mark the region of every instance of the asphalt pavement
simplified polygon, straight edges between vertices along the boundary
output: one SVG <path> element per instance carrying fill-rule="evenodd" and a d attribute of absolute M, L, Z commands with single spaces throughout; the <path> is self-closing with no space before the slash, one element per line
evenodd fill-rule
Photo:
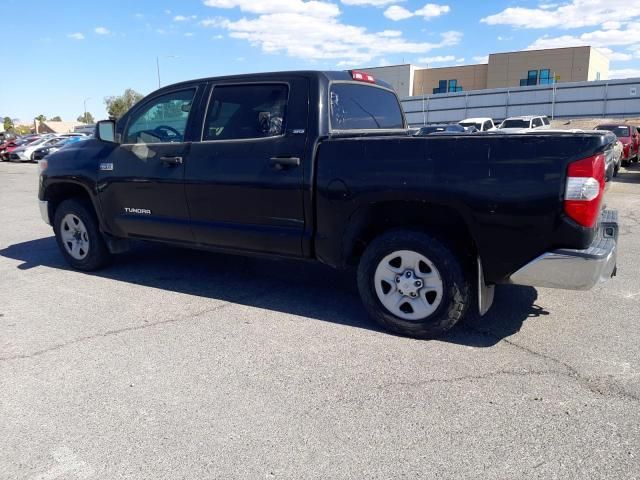
<path fill-rule="evenodd" d="M 251 259 L 140 244 L 107 269 L 90 275 L 69 269 L 58 250 L 50 228 L 40 220 L 36 199 L 36 165 L 1 163 L 0 168 L 0 479 L 340 479 L 344 478 L 487 479 L 549 478 L 568 479 L 640 479 L 640 166 L 625 169 L 609 187 L 606 203 L 620 212 L 619 276 L 587 293 L 511 286 L 497 287 L 495 306 L 485 318 L 471 318 L 438 341 L 420 341 L 394 336 L 375 328 L 360 305 L 353 276 L 313 264 Z"/>

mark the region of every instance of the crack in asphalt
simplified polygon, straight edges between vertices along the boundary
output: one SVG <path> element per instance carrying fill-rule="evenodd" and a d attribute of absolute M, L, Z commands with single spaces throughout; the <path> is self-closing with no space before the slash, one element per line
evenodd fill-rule
<path fill-rule="evenodd" d="M 554 374 L 571 379 L 578 383 L 581 387 L 595 394 L 606 396 L 614 396 L 640 402 L 640 397 L 623 389 L 620 385 L 609 383 L 605 385 L 601 385 L 597 383 L 600 378 L 590 378 L 583 375 L 574 367 L 566 362 L 541 352 L 532 349 L 514 342 L 506 338 L 501 337 L 488 330 L 482 330 L 466 325 L 464 327 L 473 332 L 483 335 L 488 336 L 493 339 L 525 352 L 529 354 L 545 361 L 554 363 L 563 367 L 564 371 L 532 372 L 534 374 Z"/>
<path fill-rule="evenodd" d="M 246 295 L 233 301 L 228 301 L 214 307 L 201 310 L 185 316 L 176 317 L 156 322 L 146 323 L 142 325 L 138 325 L 116 329 L 76 338 L 72 340 L 59 344 L 53 345 L 44 349 L 27 354 L 12 355 L 5 357 L 0 357 L 0 362 L 22 359 L 29 359 L 74 345 L 99 338 L 103 338 L 117 335 L 128 332 L 143 330 L 147 328 L 171 324 L 193 319 L 209 313 L 221 310 L 230 306 L 235 305 L 251 298 L 260 298 L 270 293 L 270 290 L 266 289 L 258 294 L 250 295 Z"/>

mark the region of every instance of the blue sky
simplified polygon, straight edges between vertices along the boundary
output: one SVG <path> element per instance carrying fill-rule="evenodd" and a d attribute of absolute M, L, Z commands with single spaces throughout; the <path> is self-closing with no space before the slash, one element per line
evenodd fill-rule
<path fill-rule="evenodd" d="M 548 0 L 532 1 L 494 0 L 486 2 L 454 0 L 431 2 L 408 0 L 154 0 L 96 2 L 90 1 L 0 0 L 3 12 L 4 73 L 0 80 L 0 115 L 28 120 L 39 114 L 73 120 L 83 111 L 83 100 L 87 97 L 87 109 L 98 118 L 105 118 L 104 96 L 120 94 L 129 87 L 146 94 L 157 88 L 156 57 L 160 57 L 162 85 L 192 78 L 237 73 L 294 69 L 335 69 L 403 63 L 434 66 L 479 63 L 492 52 L 577 45 L 592 45 L 603 49 L 611 58 L 612 77 L 640 76 L 640 11 L 630 0 Z"/>

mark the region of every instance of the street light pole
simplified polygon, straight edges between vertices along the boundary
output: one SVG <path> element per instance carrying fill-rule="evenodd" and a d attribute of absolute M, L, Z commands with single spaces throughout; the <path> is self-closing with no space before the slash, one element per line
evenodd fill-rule
<path fill-rule="evenodd" d="M 156 58 L 157 70 L 158 88 L 161 88 L 160 69 L 159 62 L 159 57 L 157 56 Z"/>
<path fill-rule="evenodd" d="M 156 56 L 157 77 L 158 81 L 158 88 L 161 88 L 160 66 L 159 61 L 160 56 Z M 170 55 L 166 56 L 161 57 L 163 58 L 178 58 L 177 56 L 173 55 Z"/>
<path fill-rule="evenodd" d="M 88 97 L 83 100 L 84 110 L 84 118 L 83 116 L 84 123 L 88 123 L 87 120 L 87 113 L 86 102 L 92 98 L 90 97 Z"/>

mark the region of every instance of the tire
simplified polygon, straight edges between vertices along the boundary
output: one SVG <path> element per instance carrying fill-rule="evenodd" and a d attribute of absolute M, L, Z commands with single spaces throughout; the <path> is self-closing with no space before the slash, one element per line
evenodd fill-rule
<path fill-rule="evenodd" d="M 396 230 L 384 234 L 372 241 L 361 258 L 358 269 L 358 287 L 364 307 L 373 319 L 384 328 L 400 335 L 423 339 L 436 338 L 450 329 L 463 318 L 469 306 L 471 297 L 471 284 L 459 258 L 440 240 L 426 233 L 404 230 Z M 423 287 L 416 292 L 414 286 L 421 282 Z M 387 308 L 383 301 L 388 305 L 398 303 L 397 307 Z M 411 270 L 412 276 L 406 275 Z M 408 267 L 413 262 L 414 266 Z"/>
<path fill-rule="evenodd" d="M 84 271 L 95 271 L 107 265 L 112 258 L 98 227 L 98 223 L 91 205 L 85 200 L 74 198 L 63 201 L 56 209 L 53 222 L 55 236 L 59 247 L 65 259 L 73 268 Z"/>

